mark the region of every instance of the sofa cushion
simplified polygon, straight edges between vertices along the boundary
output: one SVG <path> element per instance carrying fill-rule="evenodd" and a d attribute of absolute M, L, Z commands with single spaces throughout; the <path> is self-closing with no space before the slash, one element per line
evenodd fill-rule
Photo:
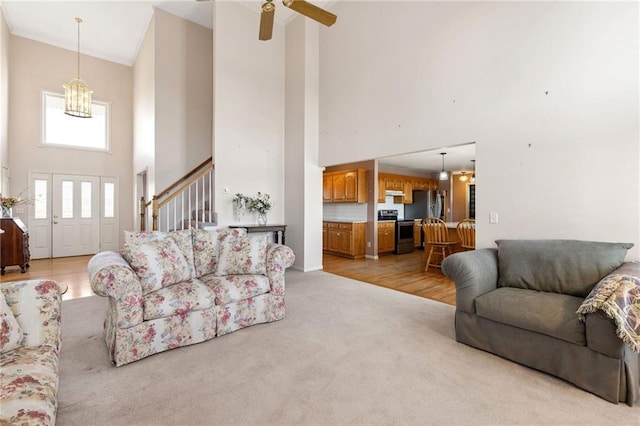
<path fill-rule="evenodd" d="M 228 229 L 209 231 L 197 229 L 193 229 L 193 252 L 195 272 L 195 276 L 199 278 L 204 275 L 214 273 L 216 270 L 219 252 L 220 239 L 229 236 L 246 236 L 246 230 L 242 228 Z"/>
<path fill-rule="evenodd" d="M 196 311 L 212 307 L 214 304 L 215 293 L 206 285 L 197 279 L 193 279 L 183 282 L 171 285 L 149 293 L 144 296 L 144 320 L 151 320 L 168 317 L 178 314 L 185 315 L 191 311 Z"/>
<path fill-rule="evenodd" d="M 140 280 L 143 294 L 146 294 L 167 286 L 191 279 L 191 270 L 181 251 L 173 239 L 161 240 L 138 244 L 126 245 L 123 251 L 123 256 L 138 276 Z"/>
<path fill-rule="evenodd" d="M 220 277 L 210 274 L 200 278 L 204 283 L 212 289 L 215 294 L 215 305 L 222 305 L 250 298 L 259 295 L 270 292 L 270 285 L 268 277 L 261 275 L 232 275 Z"/>
<path fill-rule="evenodd" d="M 124 245 L 132 245 L 151 242 L 158 241 L 166 239 L 166 233 L 161 231 L 123 231 L 124 239 Z"/>
<path fill-rule="evenodd" d="M 192 229 L 187 229 L 168 232 L 156 231 L 124 231 L 124 239 L 125 245 L 137 245 L 139 244 L 165 240 L 169 238 L 174 240 L 184 256 L 192 272 L 192 277 L 195 278 L 195 270 L 193 258 L 193 244 Z"/>
<path fill-rule="evenodd" d="M 594 286 L 604 277 L 622 264 L 627 252 L 634 245 L 630 243 L 613 243 L 571 240 L 497 240 L 499 276 L 498 285 L 502 287 L 513 287 L 559 293 L 582 297 L 586 297 Z"/>
<path fill-rule="evenodd" d="M 228 236 L 220 239 L 220 251 L 215 275 L 220 276 L 243 274 L 259 274 L 266 275 L 267 234 L 240 237 Z"/>
<path fill-rule="evenodd" d="M 582 302 L 582 298 L 555 293 L 507 287 L 502 287 L 484 294 L 475 299 L 475 306 L 477 315 L 486 319 L 543 334 L 579 345 L 586 345 L 585 329 L 584 324 L 575 313 Z"/>
<path fill-rule="evenodd" d="M 23 331 L 7 303 L 3 292 L 0 292 L 0 353 L 8 352 L 21 346 L 24 338 Z"/>
<path fill-rule="evenodd" d="M 0 380 L 0 424 L 32 425 L 36 424 L 55 425 L 57 404 L 58 374 L 58 353 L 55 347 L 48 345 L 39 345 L 41 346 L 29 347 L 23 346 L 5 354 L 0 359 L 0 366 L 2 370 L 2 380 Z"/>

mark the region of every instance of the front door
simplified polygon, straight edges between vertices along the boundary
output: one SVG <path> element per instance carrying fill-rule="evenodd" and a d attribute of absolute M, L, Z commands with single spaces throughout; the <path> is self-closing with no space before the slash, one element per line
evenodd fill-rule
<path fill-rule="evenodd" d="M 100 250 L 100 177 L 53 174 L 52 190 L 52 257 L 61 257 L 94 254 Z"/>

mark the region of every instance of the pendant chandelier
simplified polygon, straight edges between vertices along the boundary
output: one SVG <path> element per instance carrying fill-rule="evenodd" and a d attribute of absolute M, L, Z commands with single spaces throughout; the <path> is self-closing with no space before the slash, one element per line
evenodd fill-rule
<path fill-rule="evenodd" d="M 444 156 L 447 154 L 445 153 L 440 153 L 440 154 L 442 157 L 442 169 L 439 175 L 439 180 L 447 180 L 449 176 L 448 177 L 448 173 L 445 171 L 444 162 Z"/>
<path fill-rule="evenodd" d="M 92 94 L 93 92 L 86 83 L 80 79 L 80 24 L 84 21 L 80 18 L 76 16 L 75 20 L 78 25 L 78 39 L 77 62 L 77 76 L 62 86 L 65 88 L 65 114 L 76 117 L 85 118 L 92 118 Z"/>
<path fill-rule="evenodd" d="M 459 178 L 460 181 L 465 182 L 468 180 L 468 176 L 466 176 L 466 172 L 462 170 L 461 175 Z"/>

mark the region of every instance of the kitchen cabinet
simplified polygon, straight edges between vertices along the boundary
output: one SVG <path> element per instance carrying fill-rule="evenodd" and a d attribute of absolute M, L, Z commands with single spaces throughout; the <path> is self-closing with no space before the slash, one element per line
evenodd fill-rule
<path fill-rule="evenodd" d="M 328 249 L 328 242 L 327 223 L 325 222 L 323 222 L 322 229 L 322 247 L 323 251 Z"/>
<path fill-rule="evenodd" d="M 385 203 L 385 195 L 382 190 L 403 191 L 403 196 L 394 196 L 394 203 L 411 204 L 413 203 L 413 190 L 420 190 L 437 189 L 439 183 L 434 179 L 424 178 L 411 176 L 399 175 L 384 173 L 379 173 L 378 176 L 379 189 L 378 196 L 378 203 Z"/>
<path fill-rule="evenodd" d="M 333 188 L 333 177 L 330 175 L 323 175 L 323 202 L 331 202 L 332 200 Z"/>
<path fill-rule="evenodd" d="M 378 254 L 393 253 L 395 250 L 395 224 L 394 220 L 389 222 L 378 222 Z"/>
<path fill-rule="evenodd" d="M 365 245 L 366 223 L 334 222 L 323 222 L 323 251 L 326 253 L 355 258 L 360 258 L 364 257 L 365 251 Z M 326 249 L 325 246 L 325 224 L 326 226 Z"/>
<path fill-rule="evenodd" d="M 386 201 L 386 180 L 380 175 L 379 174 L 378 181 L 378 203 L 385 203 Z"/>
<path fill-rule="evenodd" d="M 11 266 L 16 265 L 20 266 L 21 272 L 25 273 L 30 261 L 29 238 L 26 226 L 19 218 L 0 218 L 0 228 L 5 232 L 0 235 L 0 273 L 4 275 L 6 266 Z"/>
<path fill-rule="evenodd" d="M 338 203 L 367 203 L 367 170 L 363 169 L 336 172 L 326 173 L 323 176 L 323 202 Z"/>
<path fill-rule="evenodd" d="M 409 180 L 405 180 L 403 188 L 404 195 L 402 203 L 407 204 L 412 204 L 413 202 L 413 182 Z"/>
<path fill-rule="evenodd" d="M 421 236 L 422 220 L 420 219 L 414 221 L 414 248 L 418 248 L 421 247 Z"/>

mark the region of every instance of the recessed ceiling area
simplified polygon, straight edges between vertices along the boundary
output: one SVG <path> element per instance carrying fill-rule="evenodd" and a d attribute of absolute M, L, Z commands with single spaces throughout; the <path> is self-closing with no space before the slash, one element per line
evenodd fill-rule
<path fill-rule="evenodd" d="M 446 171 L 455 172 L 471 172 L 473 168 L 472 160 L 475 160 L 475 153 L 476 149 L 475 142 L 460 145 L 440 148 L 432 150 L 405 154 L 381 158 L 378 159 L 378 164 L 386 166 L 404 168 L 425 173 L 434 173 L 439 172 L 442 168 L 442 156 L 440 153 L 446 153 L 444 160 Z"/>

